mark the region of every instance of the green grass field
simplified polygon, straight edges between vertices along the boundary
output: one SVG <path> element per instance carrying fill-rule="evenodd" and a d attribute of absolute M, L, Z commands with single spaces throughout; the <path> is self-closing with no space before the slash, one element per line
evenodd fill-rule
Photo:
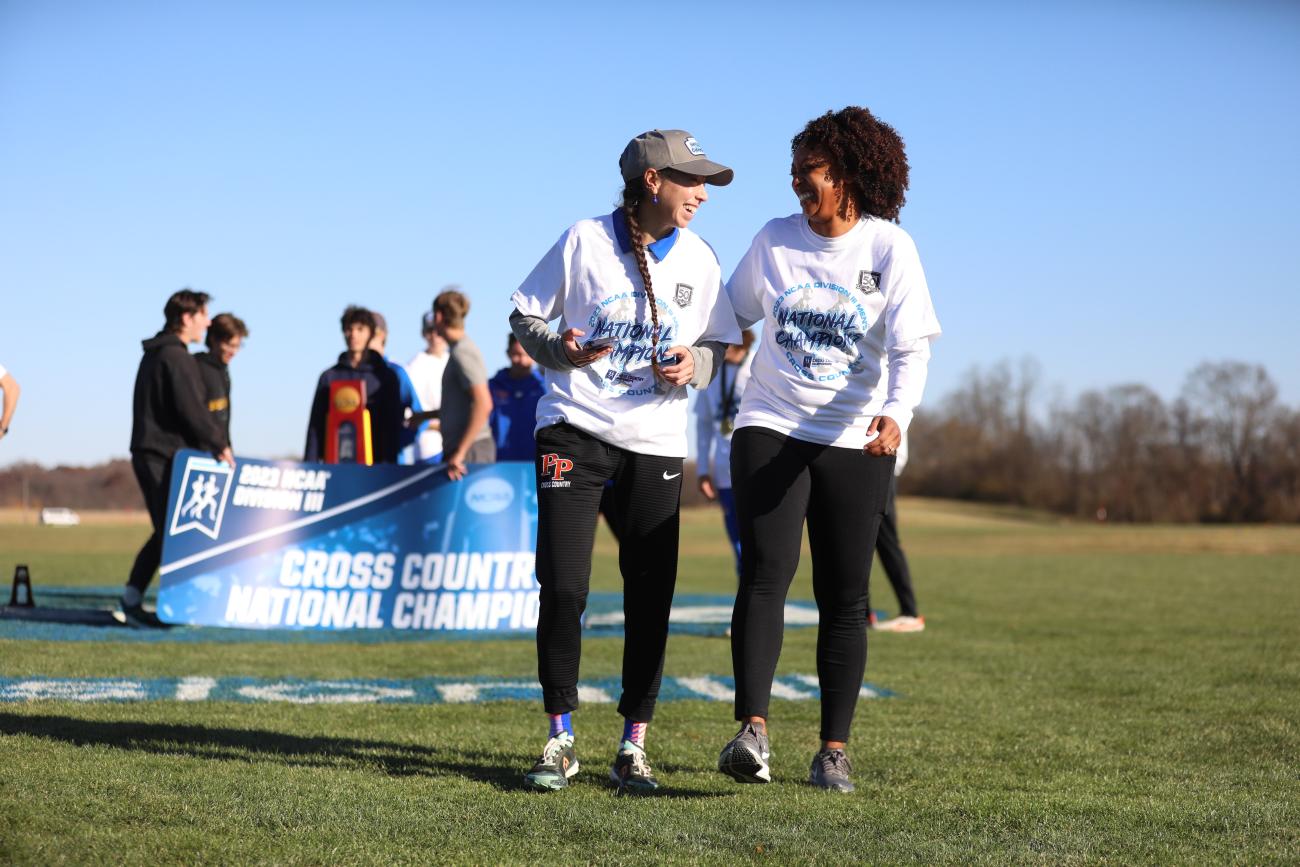
<path fill-rule="evenodd" d="M 164 701 L 122 704 L 51 701 L 0 704 L 0 863 L 89 863 L 771 862 L 780 863 L 1297 863 L 1300 845 L 1300 527 L 1111 527 L 1070 524 L 1009 510 L 903 500 L 903 531 L 928 628 L 922 635 L 872 635 L 867 678 L 899 695 L 860 703 L 851 745 L 859 791 L 851 796 L 824 795 L 803 784 L 816 743 L 817 705 L 810 701 L 776 701 L 772 713 L 774 785 L 742 788 L 715 772 L 716 753 L 734 731 L 729 705 L 699 701 L 665 702 L 649 732 L 649 752 L 665 788 L 656 798 L 616 798 L 603 782 L 621 724 L 612 705 L 594 706 L 575 715 L 583 771 L 569 790 L 538 796 L 518 785 L 545 740 L 540 706 L 517 701 L 477 705 L 310 705 Z M 436 675 L 535 676 L 534 650 L 530 641 L 359 644 L 58 642 L 0 640 L 0 677 L 260 676 L 409 678 Z M 0 525 L 0 569 L 26 561 L 40 585 L 119 584 L 147 530 L 138 526 L 59 529 Z M 680 593 L 728 593 L 734 581 L 715 512 L 685 514 Z M 722 638 L 673 636 L 666 675 L 730 674 L 729 644 Z M 617 677 L 622 639 L 587 639 L 583 678 Z M 814 673 L 815 628 L 787 631 L 781 671 Z M 601 539 L 593 588 L 618 588 L 612 543 Z M 806 564 L 790 595 L 811 598 Z M 893 607 L 883 578 L 872 596 L 877 607 Z"/>

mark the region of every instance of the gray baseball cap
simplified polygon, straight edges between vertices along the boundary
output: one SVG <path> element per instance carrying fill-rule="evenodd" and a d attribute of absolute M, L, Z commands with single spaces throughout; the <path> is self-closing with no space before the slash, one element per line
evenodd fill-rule
<path fill-rule="evenodd" d="M 620 157 L 619 164 L 624 181 L 643 175 L 646 170 L 670 168 L 689 174 L 703 176 L 709 184 L 724 186 L 730 183 L 734 176 L 733 170 L 707 159 L 704 151 L 694 137 L 684 130 L 660 130 L 656 129 L 641 134 L 630 141 Z"/>

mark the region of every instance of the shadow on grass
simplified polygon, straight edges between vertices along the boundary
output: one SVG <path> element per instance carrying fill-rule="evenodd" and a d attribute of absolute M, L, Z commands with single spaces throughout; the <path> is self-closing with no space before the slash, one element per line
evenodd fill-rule
<path fill-rule="evenodd" d="M 261 729 L 239 729 L 188 724 L 87 720 L 58 715 L 29 715 L 0 713 L 0 735 L 26 735 L 81 746 L 100 746 L 165 755 L 217 760 L 252 762 L 266 761 L 288 766 L 353 769 L 374 769 L 394 777 L 453 775 L 491 785 L 502 791 L 523 791 L 523 761 L 517 766 L 500 764 L 499 756 L 471 750 L 438 750 L 422 745 L 328 736 L 305 736 Z M 667 788 L 648 797 L 691 798 L 719 796 L 716 792 Z"/>

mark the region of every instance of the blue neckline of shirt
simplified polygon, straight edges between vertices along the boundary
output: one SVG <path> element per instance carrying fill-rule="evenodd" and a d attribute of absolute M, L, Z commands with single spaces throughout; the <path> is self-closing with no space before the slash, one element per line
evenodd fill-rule
<path fill-rule="evenodd" d="M 620 208 L 611 214 L 616 239 L 622 253 L 632 252 L 633 248 L 623 212 Z M 680 233 L 678 228 L 674 227 L 668 235 L 650 244 L 646 245 L 646 249 L 654 256 L 656 261 L 663 261 L 675 245 Z"/>

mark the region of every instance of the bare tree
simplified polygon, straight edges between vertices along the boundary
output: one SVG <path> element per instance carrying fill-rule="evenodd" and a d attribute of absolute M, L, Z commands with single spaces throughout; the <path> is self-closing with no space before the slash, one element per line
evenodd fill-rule
<path fill-rule="evenodd" d="M 1227 470 L 1228 476 L 1216 492 L 1217 517 L 1229 521 L 1262 520 L 1265 498 L 1263 465 L 1267 460 L 1268 429 L 1276 420 L 1276 387 L 1263 367 L 1234 361 L 1202 363 L 1190 373 L 1183 389 L 1183 397 L 1203 432 L 1202 445 L 1211 461 Z"/>

